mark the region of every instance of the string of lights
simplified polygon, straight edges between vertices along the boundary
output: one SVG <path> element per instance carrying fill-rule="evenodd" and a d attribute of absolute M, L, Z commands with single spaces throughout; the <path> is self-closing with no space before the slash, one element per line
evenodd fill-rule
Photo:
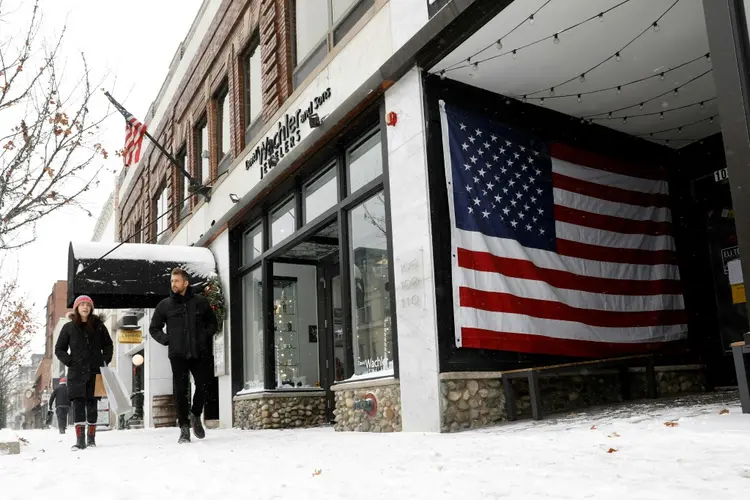
<path fill-rule="evenodd" d="M 525 18 L 508 32 L 496 41 L 470 56 L 469 59 L 473 59 L 493 47 L 497 47 L 502 48 L 502 40 L 510 35 L 522 26 L 528 22 L 533 24 L 536 15 L 553 0 L 547 0 L 547 1 L 529 16 L 530 17 Z M 461 62 L 457 62 L 444 69 L 445 72 L 463 63 Z"/>
<path fill-rule="evenodd" d="M 522 46 L 479 60 L 474 60 L 478 55 L 485 51 L 490 47 L 495 46 L 499 50 L 503 50 L 502 37 L 491 45 L 481 50 L 475 54 L 467 58 L 465 62 L 457 63 L 449 67 L 439 71 L 439 76 L 444 79 L 447 72 L 469 67 L 473 67 L 476 72 L 481 64 L 510 54 L 515 59 L 519 52 L 543 42 L 550 40 L 554 40 L 555 45 L 560 43 L 560 35 L 566 33 L 594 20 L 598 20 L 603 21 L 605 15 L 622 6 L 630 2 L 632 0 L 624 0 L 614 6 L 575 24 L 553 34 L 539 39 Z M 520 24 L 527 22 L 533 24 L 534 18 L 534 14 L 532 14 Z M 508 36 L 507 33 L 504 37 Z"/>
<path fill-rule="evenodd" d="M 665 79 L 667 74 L 687 66 L 703 59 L 710 60 L 710 53 L 705 54 L 697 57 L 671 68 L 655 74 L 640 78 L 621 84 L 594 90 L 582 92 L 566 94 L 554 94 L 554 90 L 550 96 L 544 97 L 531 97 L 527 94 L 522 96 L 522 100 L 525 102 L 532 100 L 559 99 L 576 97 L 578 102 L 582 102 L 583 96 L 616 90 L 618 95 L 621 94 L 624 88 L 656 78 Z"/>
<path fill-rule="evenodd" d="M 575 76 L 553 86 L 526 94 L 533 95 L 545 92 L 550 92 L 550 95 L 554 95 L 555 89 L 563 86 L 578 79 L 581 83 L 585 82 L 586 75 L 597 69 L 614 58 L 618 63 L 622 58 L 622 54 L 628 47 L 634 43 L 646 33 L 650 30 L 657 32 L 661 29 L 659 23 L 681 0 L 675 0 L 659 17 L 613 54 L 602 61 Z"/>
<path fill-rule="evenodd" d="M 690 123 L 679 126 L 657 131 L 646 133 L 638 134 L 637 137 L 643 137 L 647 136 L 652 137 L 656 135 L 664 133 L 669 132 L 677 131 L 678 134 L 682 133 L 683 129 L 694 125 L 708 121 L 709 123 L 713 124 L 718 115 L 718 114 L 709 117 L 697 120 Z"/>
<path fill-rule="evenodd" d="M 711 73 L 710 69 L 689 80 L 685 83 L 651 98 L 641 101 L 638 103 L 605 112 L 596 113 L 580 117 L 584 119 L 590 119 L 603 116 L 610 116 L 615 113 L 636 107 L 642 108 L 647 103 L 652 102 L 669 94 L 679 95 L 680 90 L 694 82 Z"/>
<path fill-rule="evenodd" d="M 685 105 L 660 111 L 614 117 L 611 113 L 606 117 L 594 118 L 594 120 L 622 120 L 625 124 L 628 119 L 659 115 L 662 120 L 667 112 L 669 113 L 698 106 L 702 109 L 704 108 L 706 103 L 713 101 L 717 98 L 714 97 Z"/>

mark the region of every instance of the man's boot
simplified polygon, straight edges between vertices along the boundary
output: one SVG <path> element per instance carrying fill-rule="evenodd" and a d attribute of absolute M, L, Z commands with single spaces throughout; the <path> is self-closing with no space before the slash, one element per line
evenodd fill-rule
<path fill-rule="evenodd" d="M 186 425 L 180 427 L 180 436 L 177 444 L 190 443 L 191 439 L 190 438 L 190 427 Z"/>
<path fill-rule="evenodd" d="M 86 440 L 85 431 L 86 425 L 85 423 L 81 424 L 75 424 L 76 443 L 70 448 L 74 451 L 86 449 Z"/>
<path fill-rule="evenodd" d="M 93 425 L 89 424 L 88 426 L 87 441 L 87 446 L 90 447 L 96 447 L 95 437 L 96 431 L 96 425 Z"/>
<path fill-rule="evenodd" d="M 191 413 L 190 416 L 190 421 L 193 432 L 195 434 L 196 438 L 201 439 L 205 438 L 205 431 L 202 425 L 200 417 L 195 415 Z"/>

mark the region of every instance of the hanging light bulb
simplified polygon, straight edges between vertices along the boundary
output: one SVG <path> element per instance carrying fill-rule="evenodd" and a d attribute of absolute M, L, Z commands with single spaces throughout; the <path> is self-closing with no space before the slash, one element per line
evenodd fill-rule
<path fill-rule="evenodd" d="M 556 33 L 553 38 L 553 40 L 555 44 L 559 44 L 560 43 L 560 39 L 557 33 Z"/>
<path fill-rule="evenodd" d="M 621 55 L 620 52 L 617 52 L 615 56 L 615 60 L 618 62 L 620 62 L 622 58 L 621 59 Z"/>
<path fill-rule="evenodd" d="M 440 73 L 440 79 L 443 80 L 446 78 L 446 74 L 445 70 L 442 70 Z"/>
<path fill-rule="evenodd" d="M 533 14 L 529 16 L 528 20 L 530 25 L 533 25 L 534 23 L 534 16 Z"/>
<path fill-rule="evenodd" d="M 706 61 L 710 63 L 711 61 L 711 57 L 710 53 L 708 53 L 705 55 Z"/>
<path fill-rule="evenodd" d="M 516 59 L 517 55 L 517 49 L 513 49 L 512 52 L 512 58 L 515 59 Z"/>
<path fill-rule="evenodd" d="M 664 118 L 664 112 L 660 112 L 660 120 L 663 120 Z"/>
<path fill-rule="evenodd" d="M 617 88 L 617 94 L 620 95 L 622 94 L 622 88 L 623 87 L 619 86 Z"/>
<path fill-rule="evenodd" d="M 526 103 L 528 102 L 527 95 L 523 95 L 522 100 L 522 102 Z"/>
<path fill-rule="evenodd" d="M 704 109 L 705 107 L 704 103 L 702 100 L 699 104 L 700 109 Z"/>
<path fill-rule="evenodd" d="M 682 127 L 678 127 L 678 131 L 677 129 L 678 134 L 681 134 L 682 132 Z"/>
<path fill-rule="evenodd" d="M 644 104 L 643 102 L 639 104 L 639 108 L 641 111 L 644 107 Z"/>
<path fill-rule="evenodd" d="M 714 117 L 712 117 L 709 119 L 709 123 L 712 124 L 714 123 Z"/>
<path fill-rule="evenodd" d="M 670 144 L 670 140 L 666 139 L 668 140 L 665 140 L 665 144 L 668 145 Z"/>
<path fill-rule="evenodd" d="M 544 105 L 545 98 L 542 97 L 540 100 L 540 105 Z"/>
<path fill-rule="evenodd" d="M 496 43 L 496 46 L 497 50 L 502 50 L 503 48 L 502 39 L 498 39 Z"/>
<path fill-rule="evenodd" d="M 551 87 L 549 91 L 550 96 L 555 96 L 555 88 L 553 87 Z"/>
<path fill-rule="evenodd" d="M 665 73 L 663 72 L 661 73 L 660 74 L 660 80 L 663 81 L 665 80 Z"/>
<path fill-rule="evenodd" d="M 577 101 L 578 103 L 582 102 L 582 95 L 580 94 L 579 93 L 577 97 Z"/>
<path fill-rule="evenodd" d="M 658 23 L 658 22 L 655 21 L 652 26 L 654 32 L 658 32 L 660 31 L 660 27 Z"/>
<path fill-rule="evenodd" d="M 585 82 L 585 73 L 582 73 L 579 78 L 579 80 L 581 83 Z"/>
<path fill-rule="evenodd" d="M 600 22 L 603 22 L 604 20 L 604 14 L 602 11 L 598 16 Z"/>
<path fill-rule="evenodd" d="M 675 96 L 679 96 L 679 88 L 675 88 L 674 90 L 674 94 Z"/>
<path fill-rule="evenodd" d="M 477 72 L 479 68 L 479 64 L 478 62 L 474 62 L 472 65 L 472 67 L 473 71 Z"/>
<path fill-rule="evenodd" d="M 609 118 L 611 119 L 613 115 L 613 113 L 611 112 L 608 113 L 608 118 Z"/>
<path fill-rule="evenodd" d="M 627 117 L 623 117 L 622 122 L 624 124 L 628 123 L 627 122 Z"/>

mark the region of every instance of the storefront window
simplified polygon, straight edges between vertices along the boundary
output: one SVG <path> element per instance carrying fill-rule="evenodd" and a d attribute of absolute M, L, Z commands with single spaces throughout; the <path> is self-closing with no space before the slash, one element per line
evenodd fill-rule
<path fill-rule="evenodd" d="M 295 212 L 294 199 L 291 199 L 280 208 L 273 212 L 271 223 L 271 245 L 274 246 L 291 236 L 295 229 L 295 224 L 296 216 Z"/>
<path fill-rule="evenodd" d="M 352 286 L 351 293 L 353 332 L 352 346 L 354 362 L 353 373 L 359 375 L 382 371 L 384 375 L 393 374 L 393 364 L 389 288 L 388 240 L 386 226 L 386 215 L 383 191 L 367 200 L 350 212 L 349 223 L 351 238 L 350 254 Z"/>
<path fill-rule="evenodd" d="M 313 220 L 338 202 L 338 197 L 336 167 L 331 168 L 305 187 L 304 196 L 305 224 Z"/>
<path fill-rule="evenodd" d="M 347 164 L 348 192 L 351 194 L 383 174 L 383 167 L 380 135 L 376 134 L 357 147 L 349 152 Z"/>
<path fill-rule="evenodd" d="M 250 391 L 264 389 L 264 367 L 263 330 L 262 297 L 262 278 L 261 269 L 259 268 L 243 277 L 244 325 L 244 389 Z"/>
<path fill-rule="evenodd" d="M 242 252 L 243 258 L 243 265 L 248 265 L 262 254 L 263 248 L 263 235 L 262 226 L 259 224 L 244 234 L 244 239 Z"/>

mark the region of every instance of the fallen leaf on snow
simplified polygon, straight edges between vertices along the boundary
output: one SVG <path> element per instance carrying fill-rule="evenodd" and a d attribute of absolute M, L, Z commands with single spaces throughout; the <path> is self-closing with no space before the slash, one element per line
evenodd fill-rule
<path fill-rule="evenodd" d="M 668 421 L 664 423 L 665 426 L 670 427 L 675 427 L 679 425 L 678 422 L 674 421 Z"/>
<path fill-rule="evenodd" d="M 591 430 L 596 430 L 597 428 L 597 426 L 596 425 L 592 425 L 591 428 Z"/>
<path fill-rule="evenodd" d="M 314 477 L 319 475 L 323 472 L 322 471 L 321 469 L 315 469 L 312 475 L 312 477 Z"/>
<path fill-rule="evenodd" d="M 614 438 L 621 437 L 618 432 L 614 432 L 607 437 L 611 438 Z"/>
<path fill-rule="evenodd" d="M 727 409 L 723 409 L 718 413 L 721 415 L 725 415 L 730 413 L 731 412 Z"/>
<path fill-rule="evenodd" d="M 607 450 L 608 455 L 609 454 L 617 452 L 618 450 L 613 448 L 609 448 L 609 450 Z"/>

